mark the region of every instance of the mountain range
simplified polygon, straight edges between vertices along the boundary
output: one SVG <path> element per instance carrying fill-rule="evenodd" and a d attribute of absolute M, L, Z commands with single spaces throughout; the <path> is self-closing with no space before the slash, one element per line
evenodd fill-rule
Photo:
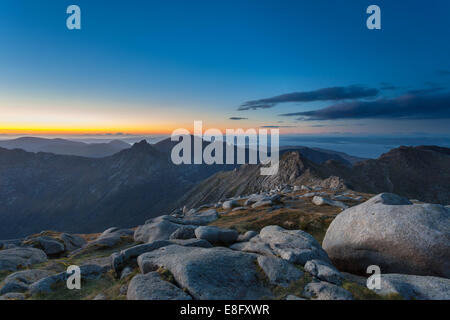
<path fill-rule="evenodd" d="M 435 147 L 403 147 L 392 150 L 375 160 L 358 160 L 343 154 L 302 147 L 290 147 L 281 149 L 280 171 L 274 176 L 259 176 L 259 165 L 174 165 L 170 159 L 170 152 L 175 143 L 167 139 L 152 145 L 142 141 L 112 155 L 100 158 L 91 158 L 39 152 L 35 153 L 17 149 L 11 150 L 0 148 L 0 239 L 20 237 L 47 229 L 80 233 L 99 232 L 106 226 L 128 227 L 143 223 L 146 219 L 168 213 L 182 203 L 188 207 L 219 200 L 225 197 L 248 193 L 285 184 L 298 185 L 303 184 L 312 186 L 321 185 L 334 188 L 351 188 L 365 192 L 392 191 L 409 197 L 431 202 L 448 204 L 450 191 L 450 149 Z"/>

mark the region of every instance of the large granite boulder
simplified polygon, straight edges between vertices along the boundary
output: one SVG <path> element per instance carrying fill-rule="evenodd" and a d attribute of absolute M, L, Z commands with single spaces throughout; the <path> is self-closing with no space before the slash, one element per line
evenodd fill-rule
<path fill-rule="evenodd" d="M 135 276 L 130 282 L 128 286 L 127 295 L 127 300 L 193 300 L 190 296 L 182 290 L 173 284 L 162 279 L 158 272 L 151 272 L 144 275 L 140 274 Z"/>
<path fill-rule="evenodd" d="M 187 289 L 191 296 L 197 299 L 221 299 L 225 300 L 242 299 L 260 299 L 264 297 L 270 297 L 271 293 L 266 283 L 262 279 L 256 267 L 256 255 L 231 250 L 223 247 L 206 248 L 186 247 L 175 245 L 171 245 L 143 254 L 138 257 L 138 264 L 142 273 L 146 273 L 154 271 L 161 267 L 170 271 L 179 287 Z"/>
<path fill-rule="evenodd" d="M 339 214 L 330 225 L 323 241 L 323 246 L 333 263 L 339 270 L 359 274 L 366 274 L 367 267 L 371 265 L 378 265 L 383 273 L 396 273 L 450 277 L 450 210 L 444 206 L 431 204 L 412 204 L 409 200 L 390 193 L 382 193 L 357 206 L 348 209 Z"/>
<path fill-rule="evenodd" d="M 19 268 L 29 267 L 29 266 L 47 261 L 47 256 L 44 251 L 36 248 L 20 247 L 13 248 L 0 251 L 0 271 L 4 270 L 15 271 Z"/>

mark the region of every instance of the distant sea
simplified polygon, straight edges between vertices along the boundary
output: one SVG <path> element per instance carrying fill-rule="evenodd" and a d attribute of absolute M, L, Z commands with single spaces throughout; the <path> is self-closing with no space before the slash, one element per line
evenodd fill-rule
<path fill-rule="evenodd" d="M 402 146 L 436 145 L 450 148 L 450 137 L 436 136 L 419 137 L 409 136 L 361 136 L 357 137 L 351 136 L 316 136 L 294 135 L 282 135 L 280 138 L 280 146 L 295 146 L 299 145 L 314 148 L 322 148 L 346 153 L 350 155 L 366 158 L 378 158 L 381 154 L 385 153 L 394 148 Z"/>

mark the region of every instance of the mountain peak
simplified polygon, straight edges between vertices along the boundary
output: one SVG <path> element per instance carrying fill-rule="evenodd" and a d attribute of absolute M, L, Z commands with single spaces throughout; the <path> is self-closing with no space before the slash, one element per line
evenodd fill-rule
<path fill-rule="evenodd" d="M 137 142 L 133 144 L 131 149 L 136 150 L 145 150 L 151 148 L 151 145 L 144 139 L 139 142 Z"/>

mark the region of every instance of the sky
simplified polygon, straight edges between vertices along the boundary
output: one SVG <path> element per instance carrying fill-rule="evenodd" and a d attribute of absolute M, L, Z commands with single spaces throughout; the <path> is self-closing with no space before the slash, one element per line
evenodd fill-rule
<path fill-rule="evenodd" d="M 204 1 L 170 1 L 30 0 L 1 0 L 0 5 L 0 135 L 125 135 L 168 134 L 178 127 L 192 130 L 194 120 L 202 120 L 205 128 L 279 128 L 282 134 L 413 135 L 450 135 L 450 2 L 446 0 L 408 1 L 353 0 L 339 1 L 256 1 L 252 0 Z M 81 30 L 68 30 L 66 26 L 66 7 L 76 3 L 81 9 Z M 381 7 L 381 30 L 369 30 L 366 26 L 366 8 L 373 3 Z"/>

